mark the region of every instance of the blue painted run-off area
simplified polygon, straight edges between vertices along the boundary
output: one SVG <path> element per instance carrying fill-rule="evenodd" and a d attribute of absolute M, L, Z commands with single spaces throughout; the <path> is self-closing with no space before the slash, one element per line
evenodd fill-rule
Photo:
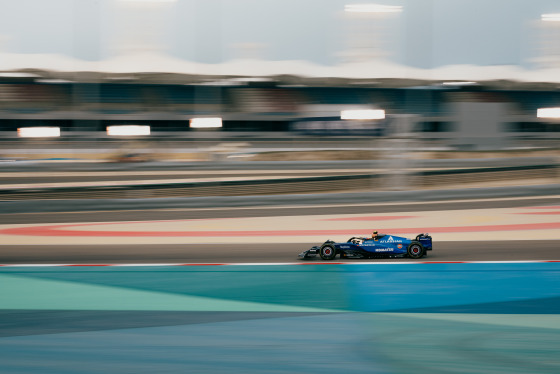
<path fill-rule="evenodd" d="M 354 310 L 373 312 L 388 311 L 392 312 L 441 313 L 556 314 L 560 313 L 560 263 L 454 263 L 450 264 L 398 264 L 387 266 L 354 265 L 346 267 L 349 289 L 354 296 L 352 304 Z"/>
<path fill-rule="evenodd" d="M 442 373 L 515 374 L 535 373 L 555 374 L 560 372 L 560 340 L 560 263 L 480 263 L 446 264 L 389 263 L 367 264 L 356 262 L 351 264 L 195 266 L 57 267 L 0 267 L 0 371 L 8 373 L 212 373 L 275 374 L 302 373 L 333 374 L 343 373 L 424 374 Z"/>
<path fill-rule="evenodd" d="M 0 278 L 5 286 L 0 291 L 2 298 L 0 309 L 66 310 L 89 309 L 95 304 L 97 310 L 203 310 L 234 311 L 238 310 L 273 311 L 350 311 L 373 312 L 539 314 L 560 314 L 560 263 L 474 263 L 394 264 L 304 265 L 172 266 L 152 267 L 0 267 Z M 196 309 L 188 309 L 191 302 L 196 304 Z"/>

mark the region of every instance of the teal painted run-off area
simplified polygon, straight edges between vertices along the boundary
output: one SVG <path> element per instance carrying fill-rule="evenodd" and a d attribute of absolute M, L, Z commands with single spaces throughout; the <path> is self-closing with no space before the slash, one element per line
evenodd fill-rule
<path fill-rule="evenodd" d="M 363 264 L 357 263 L 340 265 L 131 266 L 115 267 L 0 267 L 0 360 L 3 372 L 16 373 L 176 372 L 235 373 L 338 373 L 342 372 L 385 373 L 559 373 L 560 366 L 560 263 L 434 263 L 430 264 L 396 263 Z"/>

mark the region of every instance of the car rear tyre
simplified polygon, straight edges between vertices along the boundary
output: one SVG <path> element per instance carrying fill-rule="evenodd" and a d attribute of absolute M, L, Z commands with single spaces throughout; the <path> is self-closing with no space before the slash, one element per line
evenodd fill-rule
<path fill-rule="evenodd" d="M 414 259 L 418 259 L 423 257 L 425 253 L 425 251 L 421 243 L 417 242 L 412 242 L 408 247 L 407 252 L 409 257 Z"/>
<path fill-rule="evenodd" d="M 324 260 L 332 260 L 334 259 L 336 255 L 336 251 L 334 247 L 330 245 L 325 245 L 321 247 L 320 252 L 320 257 Z"/>

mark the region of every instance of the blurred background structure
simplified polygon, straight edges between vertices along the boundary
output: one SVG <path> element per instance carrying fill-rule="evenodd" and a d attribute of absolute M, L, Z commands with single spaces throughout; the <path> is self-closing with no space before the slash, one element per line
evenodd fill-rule
<path fill-rule="evenodd" d="M 30 0 L 21 3 L 3 2 L 5 24 L 0 30 L 4 40 L 0 66 L 0 156 L 4 161 L 23 160 L 200 162 L 204 161 L 333 161 L 352 160 L 371 161 L 370 172 L 378 173 L 376 161 L 395 178 L 374 188 L 408 189 L 410 168 L 428 166 L 421 160 L 529 157 L 543 156 L 555 165 L 560 137 L 560 70 L 555 64 L 559 23 L 553 2 L 542 0 L 529 7 L 519 4 L 510 8 L 515 17 L 497 20 L 490 17 L 502 9 L 495 4 L 485 7 L 485 17 L 479 17 L 474 3 L 460 2 L 453 7 L 433 0 L 349 4 L 338 0 L 325 1 L 320 8 L 311 2 L 271 2 L 266 6 L 257 2 L 146 0 L 54 1 L 47 4 Z M 462 61 L 446 59 L 440 54 L 461 56 L 464 49 L 472 50 Z M 486 53 L 490 46 L 500 44 L 503 54 Z M 496 21 L 507 31 L 505 38 Z M 36 32 L 39 27 L 45 35 L 40 38 Z"/>
<path fill-rule="evenodd" d="M 100 145 L 108 142 L 107 127 L 118 125 L 142 125 L 151 128 L 145 140 L 184 139 L 207 137 L 224 141 L 233 138 L 249 139 L 267 134 L 275 138 L 357 136 L 387 137 L 396 117 L 403 114 L 415 116 L 412 128 L 420 147 L 440 147 L 453 149 L 494 150 L 551 145 L 559 139 L 560 129 L 555 118 L 537 116 L 538 110 L 560 106 L 557 87 L 560 82 L 560 73 L 555 62 L 559 42 L 558 19 L 554 13 L 542 13 L 539 29 L 518 40 L 513 33 L 506 49 L 524 50 L 523 42 L 540 46 L 537 66 L 527 66 L 531 56 L 517 56 L 517 63 L 497 65 L 489 57 L 487 64 L 440 65 L 434 52 L 446 46 L 438 44 L 437 26 L 448 23 L 443 14 L 448 8 L 435 1 L 423 1 L 425 14 L 405 1 L 388 4 L 346 4 L 329 0 L 321 12 L 304 1 L 301 6 L 270 5 L 275 11 L 287 11 L 283 29 L 294 50 L 303 47 L 293 36 L 299 29 L 302 38 L 312 37 L 298 28 L 302 17 L 304 23 L 322 17 L 317 23 L 330 22 L 328 27 L 345 33 L 324 48 L 339 62 L 270 59 L 260 51 L 284 48 L 276 39 L 266 40 L 271 28 L 263 28 L 262 35 L 252 34 L 253 40 L 243 39 L 247 34 L 229 27 L 233 23 L 241 30 L 253 27 L 245 24 L 255 10 L 250 0 L 234 6 L 227 2 L 114 0 L 96 2 L 51 2 L 49 6 L 31 1 L 21 2 L 36 5 L 25 9 L 10 2 L 3 2 L 4 14 L 12 14 L 16 22 L 24 17 L 37 21 L 37 27 L 74 17 L 75 23 L 87 18 L 88 22 L 65 26 L 74 33 L 74 56 L 48 51 L 52 41 L 47 30 L 41 50 L 49 53 L 29 54 L 28 28 L 0 29 L 5 39 L 0 67 L 0 128 L 4 158 L 17 157 L 11 151 L 26 140 L 18 139 L 17 128 L 56 127 L 60 129 L 60 140 L 49 140 L 49 147 L 85 149 L 78 141 L 91 140 Z M 417 47 L 411 32 L 420 35 L 432 46 L 421 56 L 412 56 L 406 51 L 406 59 L 432 60 L 432 67 L 421 68 L 399 63 L 401 49 L 415 51 Z M 188 125 L 191 120 L 200 117 L 221 118 L 220 128 L 205 132 Z M 344 110 L 383 110 L 383 118 L 341 119 Z M 177 58 L 188 46 L 172 46 L 179 36 L 196 40 L 188 44 L 192 60 Z M 432 20 L 433 30 L 415 29 L 413 21 L 427 17 Z M 241 59 L 229 60 L 228 49 L 242 50 Z M 536 8 L 553 10 L 550 2 L 541 1 Z M 96 51 L 96 56 L 82 57 L 84 48 Z M 515 29 L 520 32 L 532 29 L 521 24 Z M 329 16 L 325 10 L 339 8 Z M 255 22 L 253 32 L 258 30 L 260 22 Z M 470 40 L 484 45 L 486 40 Z M 62 49 L 53 42 L 52 49 Z M 325 38 L 316 40 L 327 45 Z M 49 13 L 36 14 L 43 9 Z M 10 51 L 24 49 L 25 53 Z"/>

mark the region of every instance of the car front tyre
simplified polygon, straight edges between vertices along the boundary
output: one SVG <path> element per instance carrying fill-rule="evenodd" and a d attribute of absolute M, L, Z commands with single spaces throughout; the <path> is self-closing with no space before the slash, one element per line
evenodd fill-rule
<path fill-rule="evenodd" d="M 320 257 L 324 260 L 332 260 L 334 259 L 336 255 L 336 251 L 334 247 L 330 245 L 325 245 L 321 247 L 320 252 Z"/>
<path fill-rule="evenodd" d="M 423 257 L 425 253 L 425 251 L 421 243 L 417 242 L 412 242 L 408 247 L 407 252 L 409 257 L 414 259 L 418 259 Z"/>

